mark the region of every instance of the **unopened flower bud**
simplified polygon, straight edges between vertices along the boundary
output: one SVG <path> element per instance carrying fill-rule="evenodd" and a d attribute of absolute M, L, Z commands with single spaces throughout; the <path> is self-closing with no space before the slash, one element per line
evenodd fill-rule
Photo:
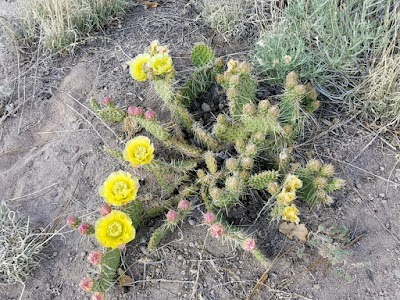
<path fill-rule="evenodd" d="M 216 217 L 213 213 L 209 212 L 208 212 L 206 213 L 205 213 L 203 217 L 204 221 L 205 224 L 210 225 L 214 223 L 216 219 Z"/>
<path fill-rule="evenodd" d="M 76 228 L 80 223 L 79 219 L 77 217 L 73 216 L 69 216 L 66 221 L 67 225 L 71 228 Z"/>
<path fill-rule="evenodd" d="M 87 277 L 83 279 L 82 279 L 79 285 L 82 290 L 86 292 L 88 292 L 92 290 L 93 286 L 94 283 L 92 278 L 88 277 Z"/>
<path fill-rule="evenodd" d="M 243 157 L 241 161 L 241 164 L 244 169 L 251 170 L 253 168 L 254 164 L 254 160 L 252 158 L 248 157 Z"/>
<path fill-rule="evenodd" d="M 230 77 L 229 82 L 233 85 L 235 85 L 239 84 L 241 79 L 239 74 L 235 75 L 234 75 Z"/>
<path fill-rule="evenodd" d="M 103 300 L 105 299 L 104 294 L 100 292 L 97 292 L 92 295 L 92 300 Z"/>
<path fill-rule="evenodd" d="M 90 224 L 86 223 L 81 223 L 78 227 L 78 232 L 82 235 L 89 235 L 91 232 L 92 226 Z"/>
<path fill-rule="evenodd" d="M 279 107 L 276 105 L 272 106 L 268 109 L 268 114 L 273 117 L 275 117 L 275 118 L 279 116 Z"/>
<path fill-rule="evenodd" d="M 216 200 L 221 199 L 222 195 L 222 190 L 216 187 L 214 187 L 209 190 L 209 193 L 212 199 Z"/>
<path fill-rule="evenodd" d="M 288 89 L 292 89 L 293 88 L 297 85 L 299 81 L 299 77 L 296 72 L 292 71 L 293 72 L 288 73 L 286 77 L 286 86 Z"/>
<path fill-rule="evenodd" d="M 279 190 L 279 186 L 277 182 L 269 182 L 267 188 L 268 192 L 272 195 L 276 194 Z"/>
<path fill-rule="evenodd" d="M 156 113 L 152 110 L 147 110 L 144 115 L 147 120 L 154 120 L 156 116 Z"/>
<path fill-rule="evenodd" d="M 233 172 L 237 170 L 239 166 L 239 161 L 237 159 L 233 158 L 230 158 L 225 161 L 226 168 L 231 172 Z"/>
<path fill-rule="evenodd" d="M 245 154 L 250 157 L 254 157 L 257 153 L 257 147 L 256 145 L 251 143 L 247 145 L 245 150 Z"/>
<path fill-rule="evenodd" d="M 224 232 L 224 230 L 223 226 L 219 223 L 215 223 L 211 226 L 210 231 L 210 233 L 212 237 L 218 238 L 222 236 Z"/>
<path fill-rule="evenodd" d="M 322 166 L 320 173 L 322 176 L 329 177 L 333 176 L 334 172 L 334 168 L 332 164 L 325 164 L 327 165 Z"/>
<path fill-rule="evenodd" d="M 302 96 L 306 94 L 307 92 L 307 90 L 305 86 L 301 84 L 298 84 L 300 85 L 297 85 L 294 87 L 294 91 L 297 95 Z"/>
<path fill-rule="evenodd" d="M 254 104 L 250 103 L 245 103 L 247 104 L 243 105 L 243 114 L 246 116 L 251 116 L 255 115 L 256 111 L 256 108 Z"/>
<path fill-rule="evenodd" d="M 314 186 L 319 189 L 323 189 L 327 186 L 327 182 L 326 178 L 322 177 L 318 177 L 314 179 Z"/>
<path fill-rule="evenodd" d="M 179 201 L 178 205 L 178 209 L 184 211 L 189 210 L 190 206 L 190 202 L 186 200 L 182 200 L 180 201 Z"/>
<path fill-rule="evenodd" d="M 269 100 L 265 99 L 266 100 L 261 100 L 258 104 L 258 108 L 259 112 L 265 112 L 269 109 L 271 105 Z"/>
<path fill-rule="evenodd" d="M 312 171 L 317 172 L 319 172 L 321 168 L 321 162 L 317 160 L 313 159 L 308 162 L 306 167 Z"/>
<path fill-rule="evenodd" d="M 263 143 L 261 142 L 265 141 L 265 134 L 263 132 L 259 131 L 260 132 L 256 132 L 253 136 L 253 139 L 255 143 Z"/>
<path fill-rule="evenodd" d="M 283 56 L 283 60 L 286 65 L 287 63 L 287 65 L 291 63 L 292 59 L 292 57 L 288 55 L 284 55 L 286 56 Z"/>
<path fill-rule="evenodd" d="M 203 171 L 205 170 L 199 169 L 197 171 L 197 177 L 200 179 L 204 178 L 206 175 L 207 174 Z"/>
<path fill-rule="evenodd" d="M 104 206 L 101 206 L 99 211 L 101 216 L 105 216 L 109 214 L 112 210 L 111 206 L 107 205 L 102 205 Z"/>
<path fill-rule="evenodd" d="M 227 65 L 228 71 L 233 71 L 238 65 L 238 61 L 231 59 L 227 62 Z"/>
<path fill-rule="evenodd" d="M 242 139 L 237 139 L 235 142 L 235 148 L 237 152 L 241 153 L 245 151 L 246 147 L 245 141 Z"/>
<path fill-rule="evenodd" d="M 101 262 L 102 257 L 102 253 L 100 251 L 96 250 L 92 252 L 88 255 L 88 262 L 93 265 L 99 265 Z"/>
<path fill-rule="evenodd" d="M 131 106 L 129 107 L 128 108 L 128 115 L 138 116 L 142 116 L 143 112 L 144 111 L 142 107 L 139 107 Z"/>
<path fill-rule="evenodd" d="M 112 98 L 109 96 L 107 96 L 103 98 L 102 103 L 105 105 L 110 105 L 112 102 Z"/>
<path fill-rule="evenodd" d="M 333 181 L 334 189 L 337 190 L 343 188 L 346 182 L 344 182 L 346 181 L 340 178 L 334 178 Z"/>
<path fill-rule="evenodd" d="M 243 246 L 242 244 L 244 250 L 249 251 L 253 251 L 256 247 L 256 243 L 254 239 L 253 238 L 249 238 L 247 239 L 243 242 Z"/>
<path fill-rule="evenodd" d="M 248 73 L 248 75 L 251 71 L 251 65 L 247 62 L 241 62 L 238 67 L 239 71 L 243 73 Z"/>
<path fill-rule="evenodd" d="M 167 221 L 170 222 L 175 222 L 177 219 L 178 213 L 174 210 L 169 210 L 166 215 Z"/>
<path fill-rule="evenodd" d="M 286 124 L 286 125 L 283 126 L 283 130 L 287 136 L 291 136 L 293 132 L 293 129 L 291 125 Z"/>
<path fill-rule="evenodd" d="M 225 182 L 225 187 L 226 185 L 227 190 L 232 191 L 236 191 L 240 190 L 241 186 L 239 177 L 235 176 L 230 176 L 232 177 L 228 177 Z"/>

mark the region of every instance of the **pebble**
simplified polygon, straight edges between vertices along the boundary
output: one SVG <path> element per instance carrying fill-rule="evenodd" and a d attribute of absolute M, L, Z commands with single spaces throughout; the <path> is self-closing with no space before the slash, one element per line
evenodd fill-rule
<path fill-rule="evenodd" d="M 143 246 L 140 246 L 140 249 L 143 254 L 147 256 L 150 254 L 149 249 L 148 251 L 147 247 Z"/>
<path fill-rule="evenodd" d="M 194 218 L 190 217 L 189 219 L 188 217 L 188 221 L 189 225 L 193 226 L 197 224 L 196 220 Z"/>
<path fill-rule="evenodd" d="M 318 284 L 314 284 L 313 287 L 314 288 L 317 290 L 318 290 L 322 287 Z"/>
<path fill-rule="evenodd" d="M 379 196 L 381 198 L 385 198 L 386 194 L 385 196 L 385 193 L 379 193 L 378 197 Z"/>
<path fill-rule="evenodd" d="M 72 146 L 71 149 L 71 153 L 74 154 L 78 152 L 79 151 L 79 147 L 77 146 Z"/>
<path fill-rule="evenodd" d="M 378 169 L 380 169 L 380 171 L 384 171 L 386 169 L 382 166 Z"/>
<path fill-rule="evenodd" d="M 177 258 L 177 260 L 182 261 L 184 259 L 182 255 L 178 255 Z"/>
<path fill-rule="evenodd" d="M 146 244 L 147 242 L 147 238 L 144 236 L 142 236 L 139 241 L 140 244 Z"/>
<path fill-rule="evenodd" d="M 394 274 L 399 280 L 400 278 L 400 269 L 396 269 L 395 271 L 394 269 Z"/>
<path fill-rule="evenodd" d="M 209 112 L 211 109 L 210 105 L 206 103 L 202 103 L 201 107 L 204 112 Z"/>

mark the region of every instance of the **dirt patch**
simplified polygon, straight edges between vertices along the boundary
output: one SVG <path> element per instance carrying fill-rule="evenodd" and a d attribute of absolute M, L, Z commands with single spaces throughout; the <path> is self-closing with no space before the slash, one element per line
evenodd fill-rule
<path fill-rule="evenodd" d="M 190 49 L 194 43 L 204 41 L 212 44 L 218 55 L 242 52 L 226 45 L 199 20 L 192 8 L 183 1 L 163 1 L 157 10 L 145 10 L 140 5 L 129 11 L 119 28 L 113 28 L 100 37 L 94 37 L 72 57 L 40 56 L 39 63 L 26 74 L 27 82 L 37 82 L 26 90 L 27 100 L 16 117 L 8 119 L 2 124 L 0 146 L 0 192 L 9 205 L 31 219 L 32 227 L 62 226 L 67 215 L 85 215 L 94 221 L 100 200 L 97 194 L 98 186 L 110 172 L 128 167 L 107 156 L 102 150 L 103 144 L 118 148 L 121 129 L 114 126 L 112 132 L 87 109 L 89 97 L 101 98 L 110 94 L 120 106 L 139 105 L 154 109 L 163 121 L 169 121 L 169 114 L 160 107 L 160 101 L 148 85 L 133 82 L 127 73 L 124 62 L 142 51 L 153 38 L 169 44 L 178 73 L 178 80 L 187 74 Z M 352 253 L 339 265 L 329 266 L 323 262 L 310 271 L 304 271 L 320 259 L 315 249 L 299 246 L 278 262 L 270 274 L 265 287 L 252 299 L 399 299 L 400 274 L 399 255 L 399 204 L 396 197 L 400 184 L 399 151 L 390 147 L 372 134 L 347 126 L 327 130 L 327 134 L 316 142 L 314 147 L 304 146 L 310 156 L 316 155 L 326 162 L 332 161 L 339 172 L 349 183 L 345 191 L 337 195 L 333 207 L 314 208 L 304 211 L 304 219 L 315 227 L 317 222 L 347 225 L 352 238 L 363 235 L 350 249 Z M 201 213 L 198 207 L 190 219 L 176 232 L 167 239 L 156 253 L 150 254 L 145 248 L 151 232 L 159 220 L 144 224 L 135 241 L 124 251 L 124 262 L 136 284 L 128 289 L 114 286 L 107 297 L 114 299 L 245 299 L 264 271 L 253 258 L 210 237 L 200 224 Z M 96 243 L 69 232 L 64 227 L 63 234 L 54 238 L 44 251 L 42 260 L 28 281 L 22 299 L 86 299 L 78 287 L 79 282 L 89 271 L 86 261 L 87 253 L 96 247 Z M 263 251 L 272 259 L 294 243 L 277 233 L 277 225 L 261 219 L 257 226 L 248 224 L 245 229 L 256 234 Z M 23 287 L 0 288 L 0 299 L 18 299 Z M 147 174 L 138 171 L 137 175 L 143 182 L 143 194 L 153 191 Z M 250 208 L 239 208 L 231 214 L 236 221 L 255 211 Z M 1 53 L 3 61 L 17 63 L 11 51 Z M 21 102 L 15 91 L 8 101 Z"/>

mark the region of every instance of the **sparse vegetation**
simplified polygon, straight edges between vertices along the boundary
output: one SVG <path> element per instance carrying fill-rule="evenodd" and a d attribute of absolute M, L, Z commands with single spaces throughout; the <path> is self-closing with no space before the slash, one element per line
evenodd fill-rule
<path fill-rule="evenodd" d="M 59 50 L 73 44 L 94 30 L 100 30 L 111 21 L 122 13 L 127 6 L 127 1 L 123 0 L 26 0 L 24 4 L 22 19 L 21 38 L 25 39 L 29 42 L 41 42 L 48 48 L 52 50 Z"/>

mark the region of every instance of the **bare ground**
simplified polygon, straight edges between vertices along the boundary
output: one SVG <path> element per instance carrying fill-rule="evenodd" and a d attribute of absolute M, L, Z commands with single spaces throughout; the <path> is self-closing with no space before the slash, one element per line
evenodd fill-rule
<path fill-rule="evenodd" d="M 43 258 L 28 280 L 21 299 L 86 299 L 78 286 L 79 282 L 88 272 L 86 254 L 97 246 L 93 241 L 82 238 L 62 227 L 67 215 L 76 214 L 95 219 L 95 211 L 101 202 L 96 192 L 98 185 L 111 171 L 126 167 L 102 152 L 103 144 L 118 148 L 121 129 L 113 127 L 112 132 L 87 109 L 89 97 L 101 98 L 109 94 L 122 106 L 139 104 L 156 110 L 163 120 L 168 120 L 168 114 L 160 109 L 160 102 L 146 84 L 139 85 L 131 80 L 124 66 L 124 62 L 139 53 L 154 39 L 169 44 L 180 76 L 185 76 L 191 46 L 196 42 L 205 41 L 213 45 L 219 55 L 234 53 L 241 55 L 246 47 L 227 45 L 199 20 L 191 7 L 184 1 L 163 1 L 156 10 L 145 10 L 139 6 L 130 10 L 121 23 L 121 28 L 113 28 L 76 49 L 75 54 L 67 57 L 36 52 L 32 57 L 23 55 L 16 59 L 15 48 L 3 39 L 0 51 L 0 61 L 3 68 L 0 85 L 9 85 L 15 92 L 4 97 L 3 102 L 20 106 L 15 116 L 11 116 L 1 123 L 0 136 L 0 192 L 4 201 L 30 219 L 34 228 L 46 227 L 50 224 L 61 231 L 44 250 Z M 376 135 L 368 129 L 368 125 L 346 118 L 328 121 L 320 128 L 316 129 L 310 143 L 298 146 L 306 155 L 334 163 L 339 175 L 349 181 L 345 191 L 336 195 L 335 203 L 332 207 L 314 208 L 302 214 L 314 231 L 317 223 L 341 224 L 349 227 L 352 239 L 357 238 L 344 262 L 331 266 L 321 259 L 317 250 L 300 245 L 277 262 L 259 292 L 252 299 L 400 299 L 399 226 L 399 191 L 400 177 L 398 137 L 391 138 L 390 133 Z M 200 212 L 196 211 L 193 218 L 167 239 L 156 253 L 149 254 L 144 248 L 152 229 L 159 221 L 145 224 L 134 243 L 126 249 L 124 262 L 135 282 L 134 287 L 126 288 L 114 287 L 109 294 L 108 299 L 246 299 L 264 271 L 253 258 L 208 236 L 205 229 L 200 225 Z M 295 243 L 278 234 L 276 225 L 263 220 L 257 224 L 242 224 L 251 232 L 255 232 L 264 251 L 272 259 Z M 0 299 L 8 300 L 20 298 L 22 285 L 0 288 Z M 141 172 L 137 174 L 143 182 L 142 194 L 153 191 L 147 174 Z M 236 221 L 249 212 L 239 208 L 234 214 Z M 16 3 L 0 1 L 0 8 L 12 9 Z M 328 117 L 321 112 L 319 123 Z"/>

